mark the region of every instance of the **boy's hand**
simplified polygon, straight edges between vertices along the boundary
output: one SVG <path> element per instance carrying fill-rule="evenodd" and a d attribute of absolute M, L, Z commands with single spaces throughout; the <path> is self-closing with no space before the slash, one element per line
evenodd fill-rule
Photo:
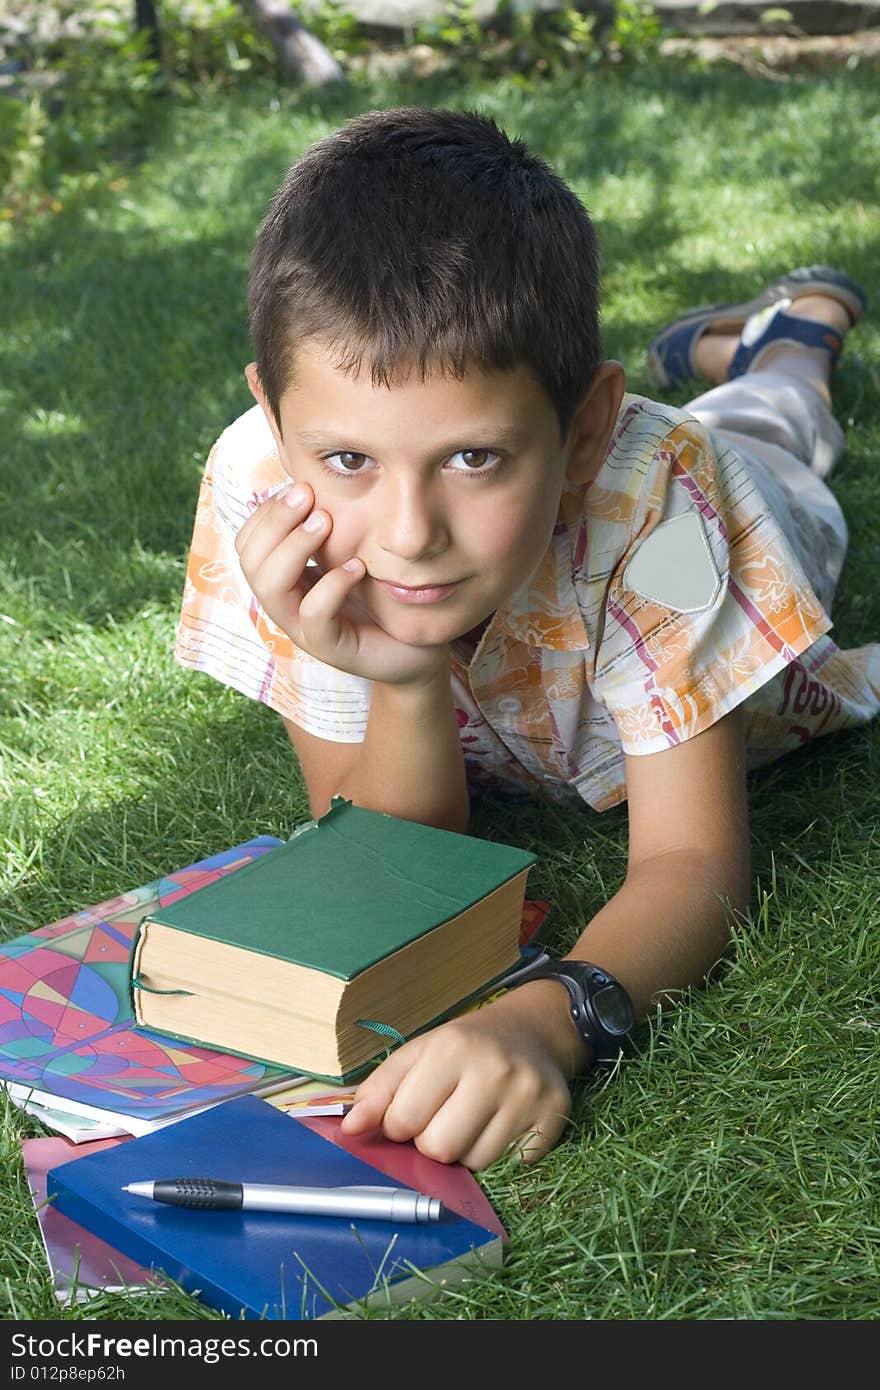
<path fill-rule="evenodd" d="M 351 674 L 392 685 L 413 684 L 433 678 L 449 663 L 449 645 L 420 647 L 404 644 L 385 632 L 353 594 L 366 573 L 364 563 L 355 557 L 327 573 L 307 563 L 326 542 L 333 526 L 327 511 L 314 508 L 314 494 L 308 485 L 298 483 L 264 502 L 243 525 L 235 540 L 243 574 L 266 614 L 301 648 L 320 661 Z"/>
<path fill-rule="evenodd" d="M 549 982 L 534 982 L 414 1038 L 386 1059 L 357 1089 L 354 1107 L 341 1123 L 344 1133 L 357 1134 L 379 1127 L 387 1138 L 397 1141 L 413 1140 L 420 1151 L 441 1162 L 461 1162 L 474 1171 L 485 1168 L 514 1145 L 523 1161 L 535 1162 L 552 1149 L 563 1133 L 571 1104 L 568 1080 L 584 1063 L 583 1050 L 568 1019 L 562 993 L 553 982 L 540 1000 L 536 992 Z"/>

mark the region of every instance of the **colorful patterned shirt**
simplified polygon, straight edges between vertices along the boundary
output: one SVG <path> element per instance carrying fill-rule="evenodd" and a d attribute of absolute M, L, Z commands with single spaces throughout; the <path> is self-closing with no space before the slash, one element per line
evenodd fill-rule
<path fill-rule="evenodd" d="M 559 800 L 574 793 L 601 812 L 626 798 L 624 754 L 651 754 L 693 737 L 744 703 L 748 768 L 764 765 L 813 738 L 868 721 L 880 708 L 880 644 L 841 652 L 827 634 L 833 624 L 815 591 L 821 591 L 822 527 L 781 488 L 773 498 L 769 476 L 756 483 L 755 470 L 682 411 L 627 394 L 605 458 L 591 482 L 564 490 L 551 543 L 533 577 L 492 615 L 474 650 L 453 643 L 453 690 L 467 772 L 513 790 L 543 790 Z M 175 649 L 175 659 L 253 697 L 320 739 L 356 743 L 364 738 L 372 683 L 325 665 L 301 650 L 263 612 L 242 575 L 233 541 L 253 508 L 288 481 L 260 407 L 254 406 L 225 430 L 210 453 L 202 480 Z"/>

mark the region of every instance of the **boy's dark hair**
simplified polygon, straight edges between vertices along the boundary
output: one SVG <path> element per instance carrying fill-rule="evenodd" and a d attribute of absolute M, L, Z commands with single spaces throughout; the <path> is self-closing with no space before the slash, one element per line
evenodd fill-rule
<path fill-rule="evenodd" d="M 424 378 L 436 370 L 461 378 L 470 365 L 502 371 L 523 363 L 531 368 L 556 409 L 563 438 L 602 358 L 598 316 L 598 255 L 595 231 L 584 207 L 563 179 L 480 113 L 405 107 L 364 113 L 306 151 L 289 170 L 258 232 L 250 268 L 250 321 L 257 368 L 266 397 L 279 424 L 279 399 L 294 376 L 296 344 L 317 336 L 326 341 L 338 369 L 357 372 L 366 360 L 374 384 L 390 385 L 416 367 Z"/>

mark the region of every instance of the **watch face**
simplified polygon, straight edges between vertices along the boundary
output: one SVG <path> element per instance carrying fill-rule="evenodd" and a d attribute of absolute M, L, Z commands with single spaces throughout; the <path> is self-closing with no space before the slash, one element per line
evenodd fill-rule
<path fill-rule="evenodd" d="M 595 1015 L 602 1028 L 612 1035 L 620 1035 L 629 1031 L 633 1025 L 633 1017 L 631 1005 L 625 992 L 616 985 L 612 984 L 601 989 L 594 994 L 591 1001 Z"/>

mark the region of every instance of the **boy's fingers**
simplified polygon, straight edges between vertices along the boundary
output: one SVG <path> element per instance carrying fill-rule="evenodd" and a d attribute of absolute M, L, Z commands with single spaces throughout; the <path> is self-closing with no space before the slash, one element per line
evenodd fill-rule
<path fill-rule="evenodd" d="M 236 537 L 236 545 L 237 549 L 249 539 L 257 529 L 262 527 L 274 518 L 277 525 L 289 513 L 294 525 L 301 521 L 314 503 L 314 496 L 311 489 L 305 484 L 289 484 L 273 495 L 257 505 L 240 528 Z"/>
<path fill-rule="evenodd" d="M 354 558 L 344 565 L 328 571 L 310 588 L 301 601 L 299 612 L 299 625 L 308 645 L 310 638 L 317 646 L 330 633 L 333 641 L 338 641 L 341 610 L 347 598 L 364 577 L 365 567 L 362 561 Z"/>
<path fill-rule="evenodd" d="M 459 1079 L 458 1084 L 435 1091 L 428 1097 L 428 1106 L 423 1105 L 421 1094 L 405 1098 L 400 1091 L 386 1114 L 383 1127 L 386 1136 L 392 1139 L 413 1138 L 420 1152 L 437 1161 L 445 1163 L 464 1161 L 466 1156 L 491 1129 L 498 1097 L 484 1092 L 479 1084 Z"/>
<path fill-rule="evenodd" d="M 546 1118 L 532 1129 L 526 1132 L 515 1141 L 512 1147 L 520 1161 L 527 1163 L 537 1162 L 553 1149 L 559 1141 L 566 1127 L 566 1116 L 551 1116 Z"/>
<path fill-rule="evenodd" d="M 414 1059 L 413 1050 L 407 1047 L 388 1057 L 357 1089 L 353 1106 L 340 1125 L 344 1132 L 353 1134 L 376 1128 L 381 1124 L 386 1111 Z"/>
<path fill-rule="evenodd" d="M 473 1097 L 468 1111 L 453 1117 L 451 1105 L 447 1104 L 416 1142 L 421 1151 L 442 1161 L 459 1161 L 473 1171 L 481 1171 L 509 1152 L 525 1163 L 534 1163 L 553 1149 L 564 1131 L 566 1114 L 548 1112 L 539 1119 L 530 1121 L 509 1112 L 504 1107 L 483 1112 Z M 456 1125 L 446 1134 L 445 1124 L 454 1118 Z M 457 1094 L 451 1099 L 458 1100 Z"/>
<path fill-rule="evenodd" d="M 452 1103 L 460 1098 L 459 1075 L 453 1071 L 446 1076 L 439 1072 L 431 1076 L 427 1085 L 423 1076 L 410 1073 L 401 1082 L 385 1111 L 382 1124 L 384 1134 L 390 1139 L 399 1142 L 417 1138 L 419 1150 L 446 1163 L 459 1156 L 450 1149 L 450 1144 L 460 1142 L 460 1129 L 474 1118 L 459 1104 L 457 1110 Z M 423 1145 L 425 1138 L 434 1135 L 440 1148 Z M 491 1108 L 491 1102 L 481 1120 L 475 1122 L 477 1129 L 484 1123 Z"/>
<path fill-rule="evenodd" d="M 341 1129 L 343 1133 L 354 1135 L 371 1131 L 377 1129 L 381 1123 L 384 1111 L 379 1103 L 374 1105 L 368 1100 L 356 1102 L 341 1121 Z"/>
<path fill-rule="evenodd" d="M 345 1115 L 341 1123 L 341 1128 L 344 1133 L 357 1134 L 375 1129 L 380 1126 L 392 1093 L 374 1091 L 367 1095 L 356 1099 L 347 1115 Z"/>
<path fill-rule="evenodd" d="M 321 511 L 311 511 L 304 523 L 280 533 L 276 527 L 268 525 L 255 533 L 239 554 L 242 570 L 255 595 L 271 616 L 274 608 L 289 604 L 292 593 L 301 582 L 309 561 L 326 541 L 330 531 L 330 519 L 328 513 Z M 307 590 L 312 582 L 310 578 L 303 588 Z M 298 601 L 302 593 L 296 595 Z"/>
<path fill-rule="evenodd" d="M 469 1167 L 475 1171 L 483 1169 L 509 1151 L 522 1162 L 533 1163 L 544 1157 L 556 1146 L 566 1127 L 568 1115 L 548 1113 L 526 1130 L 511 1138 L 510 1129 L 502 1123 L 490 1124 L 462 1160 Z"/>
<path fill-rule="evenodd" d="M 314 504 L 314 495 L 306 485 L 298 485 L 281 492 L 259 505 L 239 530 L 235 538 L 235 546 L 244 567 L 245 561 L 252 570 L 258 568 L 277 545 L 306 520 Z"/>

